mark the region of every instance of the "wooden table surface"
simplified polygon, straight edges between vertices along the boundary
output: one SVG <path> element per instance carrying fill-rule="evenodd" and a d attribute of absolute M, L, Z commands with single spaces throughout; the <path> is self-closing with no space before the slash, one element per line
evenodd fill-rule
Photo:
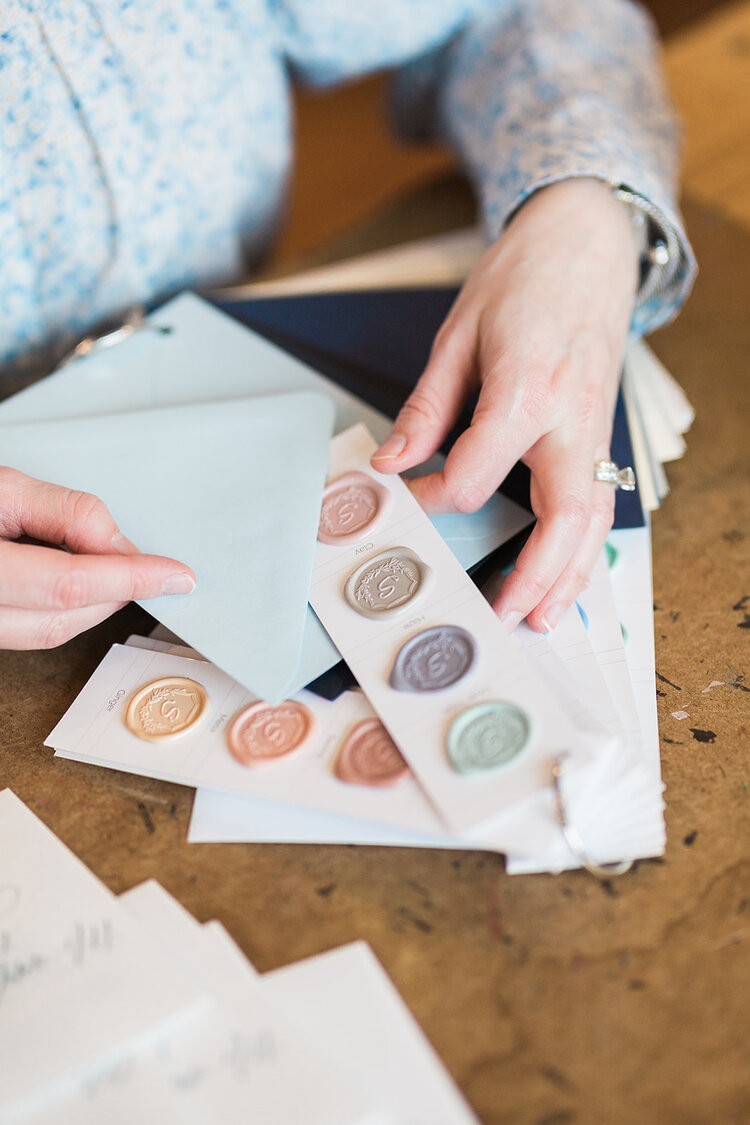
<path fill-rule="evenodd" d="M 8 785 L 117 893 L 153 875 L 200 919 L 219 918 L 261 971 L 360 937 L 369 941 L 485 1125 L 740 1125 L 750 1121 L 748 1035 L 750 1028 L 750 799 L 748 764 L 750 669 L 749 463 L 750 233 L 724 208 L 688 198 L 685 214 L 703 272 L 680 320 L 653 338 L 656 351 L 682 382 L 697 411 L 685 459 L 669 468 L 672 491 L 654 520 L 656 659 L 669 843 L 665 859 L 641 863 L 624 878 L 600 884 L 583 873 L 509 878 L 498 856 L 443 851 L 319 846 L 187 845 L 192 790 L 54 758 L 41 743 L 112 643 L 151 626 L 149 616 L 135 606 L 58 650 L 44 653 L 0 653 L 0 786 Z"/>

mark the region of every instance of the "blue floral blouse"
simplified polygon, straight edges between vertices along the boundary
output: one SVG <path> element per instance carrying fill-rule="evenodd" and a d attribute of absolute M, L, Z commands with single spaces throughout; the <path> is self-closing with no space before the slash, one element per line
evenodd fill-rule
<path fill-rule="evenodd" d="M 410 136 L 440 136 L 457 150 L 480 195 L 488 238 L 495 238 L 520 202 L 540 185 L 568 176 L 595 176 L 633 190 L 655 219 L 672 251 L 636 314 L 636 328 L 648 330 L 673 316 L 690 288 L 694 265 L 675 207 L 677 152 L 675 124 L 662 82 L 655 36 L 648 15 L 626 0 L 278 0 L 0 0 L 0 363 L 7 366 L 137 301 L 239 278 L 267 247 L 276 227 L 292 156 L 290 75 L 323 87 L 381 68 L 395 66 L 398 125 Z"/>

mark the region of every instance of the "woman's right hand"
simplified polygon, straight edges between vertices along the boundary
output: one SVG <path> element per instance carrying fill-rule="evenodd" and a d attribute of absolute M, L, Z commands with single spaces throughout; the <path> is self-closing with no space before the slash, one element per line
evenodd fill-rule
<path fill-rule="evenodd" d="M 167 594 L 186 594 L 195 588 L 195 575 L 186 565 L 164 557 L 141 554 L 121 533 L 104 503 L 94 496 L 30 478 L 10 468 L 0 467 L 0 648 L 19 649 L 54 648 L 106 618 L 129 601 Z M 23 536 L 42 541 L 50 546 L 13 542 Z"/>

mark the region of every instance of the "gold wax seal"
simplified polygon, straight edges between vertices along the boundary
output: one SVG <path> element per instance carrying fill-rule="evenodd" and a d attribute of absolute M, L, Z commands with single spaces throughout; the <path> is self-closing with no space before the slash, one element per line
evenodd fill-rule
<path fill-rule="evenodd" d="M 150 682 L 138 689 L 129 702 L 124 720 L 131 733 L 144 740 L 154 742 L 167 741 L 194 726 L 204 715 L 208 707 L 208 695 L 202 685 L 190 679 L 181 677 L 165 677 Z"/>

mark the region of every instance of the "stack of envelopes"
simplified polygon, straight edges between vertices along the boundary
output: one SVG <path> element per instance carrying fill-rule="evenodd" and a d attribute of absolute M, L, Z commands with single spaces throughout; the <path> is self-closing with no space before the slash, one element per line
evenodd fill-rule
<path fill-rule="evenodd" d="M 622 497 L 621 524 L 579 602 L 547 638 L 521 627 L 508 639 L 464 573 L 528 527 L 532 516 L 502 492 L 473 516 L 423 517 L 401 481 L 371 472 L 367 454 L 388 431 L 388 417 L 335 382 L 348 370 L 358 390 L 390 411 L 403 364 L 387 322 L 398 310 L 412 337 L 414 320 L 400 299 L 359 298 L 382 326 L 375 383 L 360 351 L 369 334 L 355 331 L 351 303 L 332 321 L 334 345 L 324 350 L 319 337 L 323 305 L 307 306 L 312 332 L 281 350 L 187 294 L 152 314 L 153 325 L 116 348 L 73 364 L 0 406 L 4 459 L 25 472 L 102 495 L 123 530 L 142 550 L 181 558 L 199 575 L 195 593 L 144 603 L 172 635 L 164 641 L 135 638 L 111 651 L 47 742 L 66 756 L 200 786 L 190 838 L 360 842 L 488 848 L 508 854 L 510 870 L 556 870 L 584 862 L 608 863 L 661 853 L 664 835 L 653 687 L 649 538 L 638 498 Z M 425 614 L 417 602 L 389 629 L 359 635 L 372 659 L 351 640 L 356 608 L 328 593 L 316 609 L 363 682 L 337 694 L 325 676 L 341 656 L 307 603 L 331 568 L 345 578 L 359 551 L 410 547 L 406 532 L 424 545 L 423 567 L 436 581 L 423 583 Z M 417 708 L 393 677 L 393 628 L 414 648 L 423 632 L 450 625 L 452 652 L 465 614 L 475 615 L 479 657 L 459 685 L 421 692 Z M 363 542 L 333 546 L 317 538 L 325 480 L 364 473 L 394 501 L 392 516 Z M 196 718 L 169 739 L 143 737 L 133 719 L 133 701 L 146 686 L 171 677 L 191 681 Z M 387 782 L 349 768 L 380 735 L 381 722 L 407 760 Z M 273 725 L 276 744 L 294 727 L 283 754 L 241 754 L 238 716 L 249 710 Z M 447 294 L 417 294 L 423 330 L 430 332 L 428 310 L 439 320 Z M 250 310 L 258 328 L 280 339 L 272 302 Z M 621 407 L 614 454 L 621 464 L 630 459 L 628 428 Z M 645 413 L 631 372 L 624 406 Z M 649 438 L 643 426 L 633 450 L 639 475 Z M 671 378 L 660 370 L 661 398 L 680 398 Z M 477 573 L 491 594 L 500 563 Z M 631 371 L 651 356 L 643 348 L 628 357 Z M 288 355 L 290 350 L 314 362 L 328 379 Z M 486 762 L 476 762 L 480 740 L 489 746 Z M 523 500 L 523 481 L 512 493 Z"/>
<path fill-rule="evenodd" d="M 0 852 L 3 856 L 0 920 L 3 943 L 0 984 L 0 1122 L 4 1125 L 117 1125 L 139 1121 L 243 1124 L 250 1121 L 295 1125 L 471 1125 L 477 1121 L 366 943 L 358 942 L 267 974 L 258 975 L 218 921 L 200 924 L 159 885 L 149 881 L 116 898 L 10 790 L 0 791 Z"/>

